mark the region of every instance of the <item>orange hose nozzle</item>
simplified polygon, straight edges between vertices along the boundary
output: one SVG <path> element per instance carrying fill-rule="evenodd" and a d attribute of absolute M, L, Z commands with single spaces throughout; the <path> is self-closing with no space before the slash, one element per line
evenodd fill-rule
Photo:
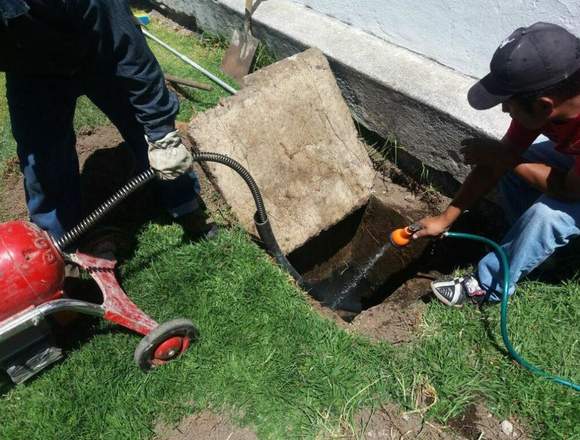
<path fill-rule="evenodd" d="M 413 233 L 408 226 L 404 228 L 400 228 L 395 230 L 391 233 L 390 239 L 392 243 L 396 246 L 400 247 L 404 247 L 408 245 L 411 241 Z"/>

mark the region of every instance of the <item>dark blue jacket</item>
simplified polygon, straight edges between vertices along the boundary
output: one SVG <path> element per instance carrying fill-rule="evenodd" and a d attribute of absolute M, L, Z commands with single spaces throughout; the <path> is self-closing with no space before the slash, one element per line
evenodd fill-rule
<path fill-rule="evenodd" d="M 158 138 L 172 129 L 179 104 L 177 98 L 167 90 L 161 69 L 146 43 L 145 39 L 133 16 L 126 0 L 0 0 L 0 70 L 18 75 L 59 76 L 75 78 L 90 77 L 103 78 L 104 87 L 107 79 L 120 81 L 127 93 L 137 118 L 144 126 L 147 134 L 154 133 L 153 138 Z"/>
<path fill-rule="evenodd" d="M 29 8 L 23 0 L 0 0 L 0 20 L 4 23 L 9 19 L 17 17 L 26 13 Z"/>

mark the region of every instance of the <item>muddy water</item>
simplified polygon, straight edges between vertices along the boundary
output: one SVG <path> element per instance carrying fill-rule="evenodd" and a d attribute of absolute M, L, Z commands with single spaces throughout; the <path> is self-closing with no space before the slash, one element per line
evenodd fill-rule
<path fill-rule="evenodd" d="M 382 246 L 374 256 L 363 266 L 359 270 L 357 275 L 348 282 L 343 287 L 329 305 L 333 309 L 340 308 L 342 303 L 360 283 L 367 276 L 369 271 L 373 268 L 377 261 L 384 255 L 386 251 L 393 246 L 388 242 Z"/>
<path fill-rule="evenodd" d="M 302 255 L 291 255 L 290 260 L 300 272 L 311 287 L 310 294 L 324 305 L 335 310 L 342 310 L 356 314 L 369 307 L 380 302 L 406 280 L 406 271 L 410 268 L 410 264 L 422 253 L 422 243 L 418 243 L 403 249 L 395 249 L 390 246 L 389 236 L 393 229 L 407 225 L 410 220 L 372 197 L 369 204 L 350 219 L 345 219 L 346 223 L 328 231 L 308 248 L 301 251 Z M 387 284 L 393 280 L 393 286 Z M 316 254 L 317 260 L 313 259 Z"/>

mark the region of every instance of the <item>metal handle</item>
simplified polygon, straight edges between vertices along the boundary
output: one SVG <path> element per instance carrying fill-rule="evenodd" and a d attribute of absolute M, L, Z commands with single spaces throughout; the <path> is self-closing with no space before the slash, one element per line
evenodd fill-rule
<path fill-rule="evenodd" d="M 423 229 L 424 227 L 421 223 L 417 222 L 418 223 L 414 223 L 409 226 L 408 227 L 409 232 L 412 234 L 419 231 Z"/>
<path fill-rule="evenodd" d="M 143 34 L 174 54 L 184 62 L 190 65 L 227 91 L 232 94 L 236 94 L 238 92 L 234 88 L 217 77 L 207 70 L 184 55 L 179 52 L 157 37 L 145 29 L 143 27 L 142 30 Z"/>
<path fill-rule="evenodd" d="M 251 0 L 245 0 L 244 24 L 244 29 L 246 33 L 251 33 L 251 25 L 252 17 L 253 9 L 252 11 L 253 5 L 253 1 Z"/>

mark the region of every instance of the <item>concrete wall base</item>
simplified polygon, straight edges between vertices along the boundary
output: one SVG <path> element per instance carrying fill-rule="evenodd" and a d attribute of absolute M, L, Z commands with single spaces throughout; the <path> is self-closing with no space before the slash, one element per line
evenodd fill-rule
<path fill-rule="evenodd" d="M 317 47 L 327 56 L 342 92 L 356 121 L 383 138 L 396 137 L 399 147 L 403 149 L 398 165 L 404 170 L 429 170 L 428 177 L 445 193 L 452 193 L 470 170 L 461 163 L 460 145 L 463 138 L 482 135 L 498 138 L 502 136 L 509 123 L 509 118 L 497 108 L 486 112 L 479 112 L 470 108 L 466 100 L 466 93 L 475 80 L 438 63 L 336 20 L 286 0 L 258 0 L 254 18 L 253 31 L 279 58 L 291 56 L 309 47 Z M 185 25 L 192 25 L 191 17 L 195 17 L 195 25 L 200 29 L 224 35 L 229 38 L 233 29 L 242 27 L 243 2 L 234 0 L 153 0 L 162 12 Z"/>

